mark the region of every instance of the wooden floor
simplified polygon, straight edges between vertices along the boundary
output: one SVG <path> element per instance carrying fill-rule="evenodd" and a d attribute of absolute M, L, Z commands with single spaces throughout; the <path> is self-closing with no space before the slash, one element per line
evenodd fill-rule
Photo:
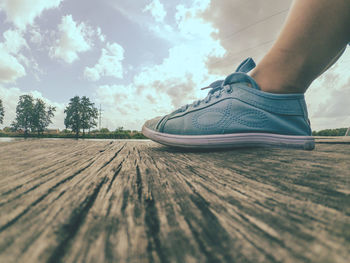
<path fill-rule="evenodd" d="M 0 143 L 0 263 L 23 262 L 234 262 L 350 262 L 350 141 L 320 140 L 314 151 L 275 149 L 245 149 L 210 152 L 183 152 L 148 141 L 138 142 L 108 141 L 33 140 Z"/>

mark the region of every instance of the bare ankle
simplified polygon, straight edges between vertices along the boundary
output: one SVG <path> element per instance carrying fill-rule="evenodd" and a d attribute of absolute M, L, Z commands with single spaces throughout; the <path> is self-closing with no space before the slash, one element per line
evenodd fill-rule
<path fill-rule="evenodd" d="M 297 83 L 291 83 L 287 81 L 286 81 L 280 76 L 276 76 L 276 73 L 270 73 L 270 74 L 267 72 L 254 70 L 250 75 L 257 83 L 262 91 L 272 93 L 281 94 L 300 93 L 304 93 L 306 89 L 305 87 L 297 85 L 299 84 Z"/>

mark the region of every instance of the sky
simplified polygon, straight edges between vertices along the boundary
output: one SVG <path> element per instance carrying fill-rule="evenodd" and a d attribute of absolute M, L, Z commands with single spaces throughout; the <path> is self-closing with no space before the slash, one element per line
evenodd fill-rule
<path fill-rule="evenodd" d="M 248 57 L 253 57 L 257 64 L 269 49 L 277 37 L 292 2 L 291 0 L 186 0 L 50 0 L 0 0 L 0 98 L 3 102 L 5 109 L 4 123 L 0 128 L 10 125 L 15 117 L 15 111 L 19 96 L 25 94 L 31 94 L 36 98 L 40 98 L 57 109 L 51 128 L 64 129 L 64 109 L 72 96 L 88 96 L 98 107 L 102 106 L 102 126 L 111 130 L 121 127 L 127 129 L 140 130 L 145 120 L 165 114 L 183 105 L 206 96 L 207 91 L 200 90 L 217 79 L 221 79 L 233 72 L 240 62 Z M 317 130 L 329 128 L 350 127 L 350 50 L 349 46 L 344 54 L 334 66 L 315 81 L 306 93 L 306 97 L 312 129 Z"/>

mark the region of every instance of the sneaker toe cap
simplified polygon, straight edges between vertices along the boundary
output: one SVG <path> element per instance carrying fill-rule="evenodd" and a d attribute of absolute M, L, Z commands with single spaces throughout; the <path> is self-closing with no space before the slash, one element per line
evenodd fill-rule
<path fill-rule="evenodd" d="M 156 130 L 156 127 L 158 123 L 162 118 L 161 116 L 154 118 L 145 122 L 144 126 L 148 128 L 148 129 L 155 130 Z"/>

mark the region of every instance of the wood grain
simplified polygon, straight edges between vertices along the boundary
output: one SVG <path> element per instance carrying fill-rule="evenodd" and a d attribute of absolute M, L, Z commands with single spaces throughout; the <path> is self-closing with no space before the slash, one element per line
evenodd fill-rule
<path fill-rule="evenodd" d="M 314 151 L 305 151 L 281 149 L 241 149 L 225 151 L 183 151 L 159 145 L 152 142 L 49 140 L 31 140 L 0 143 L 0 262 L 292 262 L 349 262 L 350 254 L 350 145 L 336 140 L 320 140 Z"/>

